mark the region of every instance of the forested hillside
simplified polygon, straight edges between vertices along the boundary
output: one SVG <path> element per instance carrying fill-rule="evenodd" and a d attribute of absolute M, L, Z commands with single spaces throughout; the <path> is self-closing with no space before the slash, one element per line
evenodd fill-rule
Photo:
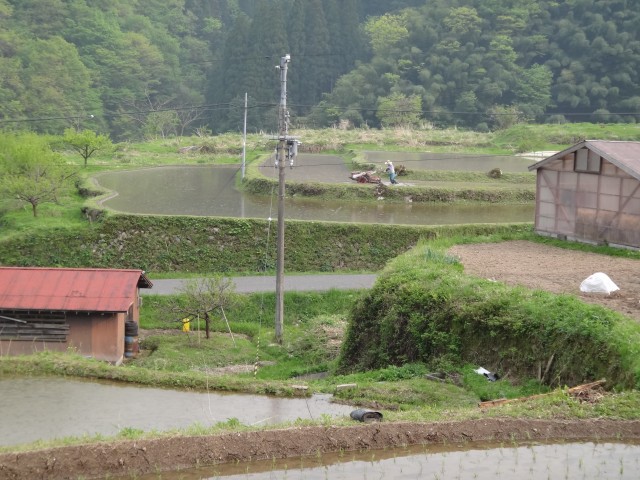
<path fill-rule="evenodd" d="M 463 125 L 480 129 L 499 128 L 517 120 L 545 122 L 581 121 L 606 122 L 637 122 L 640 118 L 640 2 L 636 0 L 566 0 L 561 2 L 517 0 L 430 0 L 422 7 L 371 20 L 365 24 L 374 58 L 341 78 L 322 106 L 329 107 L 354 123 L 391 124 L 401 121 L 417 124 L 422 118 L 438 123 Z"/>
<path fill-rule="evenodd" d="M 456 125 L 484 130 L 499 128 L 517 121 L 587 121 L 640 122 L 640 0 L 567 0 L 563 2 L 516 0 L 23 0 L 0 0 L 0 128 L 59 133 L 71 126 L 108 133 L 116 140 L 209 132 L 241 130 L 245 91 L 249 97 L 248 130 L 275 130 L 281 80 L 275 69 L 284 53 L 292 55 L 288 79 L 288 102 L 294 126 L 367 125 L 374 127 L 428 122 L 440 125 Z"/>

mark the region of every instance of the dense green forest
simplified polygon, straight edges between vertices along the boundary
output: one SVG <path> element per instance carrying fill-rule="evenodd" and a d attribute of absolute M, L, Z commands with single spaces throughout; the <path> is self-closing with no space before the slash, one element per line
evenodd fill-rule
<path fill-rule="evenodd" d="M 284 54 L 292 55 L 288 76 L 288 103 L 293 127 L 432 125 L 494 130 L 519 122 L 640 122 L 640 0 L 541 0 L 217 0 L 0 0 L 0 128 L 60 133 L 68 127 L 106 132 L 115 140 L 242 130 L 245 92 L 249 98 L 248 131 L 275 131 L 281 80 L 275 68 Z"/>

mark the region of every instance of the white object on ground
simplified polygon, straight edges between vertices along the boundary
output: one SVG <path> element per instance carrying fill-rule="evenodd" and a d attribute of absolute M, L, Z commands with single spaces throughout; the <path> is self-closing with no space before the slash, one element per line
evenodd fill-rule
<path fill-rule="evenodd" d="M 619 290 L 619 288 L 605 273 L 597 272 L 586 278 L 580 285 L 580 291 L 588 293 L 605 293 L 610 294 L 611 292 Z"/>
<path fill-rule="evenodd" d="M 479 368 L 474 371 L 479 374 L 483 375 L 491 373 L 489 371 L 482 367 Z"/>

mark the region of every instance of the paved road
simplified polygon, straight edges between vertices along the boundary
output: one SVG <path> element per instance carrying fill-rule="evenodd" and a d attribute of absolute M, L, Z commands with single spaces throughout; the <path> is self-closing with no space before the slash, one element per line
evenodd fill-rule
<path fill-rule="evenodd" d="M 332 275 L 291 275 L 285 276 L 284 285 L 284 291 L 326 291 L 332 289 L 346 290 L 351 289 L 363 289 L 370 288 L 377 278 L 377 274 L 360 274 L 346 275 L 342 274 Z M 276 286 L 276 276 L 248 276 L 246 277 L 233 277 L 236 293 L 275 292 Z M 140 289 L 140 293 L 144 295 L 166 295 L 179 293 L 187 279 L 157 279 L 152 281 L 154 287 L 150 289 Z"/>

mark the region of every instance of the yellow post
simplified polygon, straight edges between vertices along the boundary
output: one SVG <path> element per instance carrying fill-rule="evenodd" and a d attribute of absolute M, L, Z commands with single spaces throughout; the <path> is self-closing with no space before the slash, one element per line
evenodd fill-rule
<path fill-rule="evenodd" d="M 188 318 L 184 318 L 182 321 L 183 324 L 182 329 L 183 332 L 189 332 L 190 330 L 190 319 Z"/>

